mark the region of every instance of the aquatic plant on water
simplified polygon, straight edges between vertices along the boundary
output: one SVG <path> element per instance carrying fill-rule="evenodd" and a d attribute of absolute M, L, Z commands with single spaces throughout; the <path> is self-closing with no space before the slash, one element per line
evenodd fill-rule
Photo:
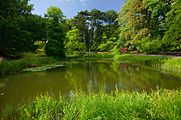
<path fill-rule="evenodd" d="M 23 69 L 23 71 L 28 71 L 26 72 L 30 71 L 31 72 L 44 71 L 51 69 L 58 68 L 65 66 L 66 65 L 58 64 L 49 64 L 51 65 L 46 65 L 39 67 L 35 67 Z"/>

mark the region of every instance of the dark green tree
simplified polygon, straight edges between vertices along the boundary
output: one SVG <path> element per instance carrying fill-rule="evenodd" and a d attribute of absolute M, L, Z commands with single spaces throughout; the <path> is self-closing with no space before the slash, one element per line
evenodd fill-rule
<path fill-rule="evenodd" d="M 82 38 L 81 42 L 84 42 L 85 46 L 87 46 L 88 49 L 89 47 L 89 41 L 88 26 L 88 20 L 89 12 L 87 10 L 83 11 L 78 12 L 78 14 L 72 19 L 71 20 L 71 25 L 74 29 L 75 26 L 78 30 L 79 28 L 81 38 Z"/>
<path fill-rule="evenodd" d="M 67 29 L 66 26 L 66 20 L 65 22 L 64 16 L 61 10 L 62 9 L 56 8 L 58 7 L 50 6 L 52 7 L 48 8 L 46 16 L 48 24 L 47 22 L 47 43 L 45 48 L 46 54 L 47 56 L 51 56 L 61 58 L 65 58 L 65 54 L 64 43 Z"/>
<path fill-rule="evenodd" d="M 171 10 L 167 13 L 166 17 L 167 15 L 167 20 L 168 32 L 167 30 L 163 38 L 163 45 L 165 48 L 165 50 L 170 51 L 181 51 L 181 0 L 174 0 L 173 5 L 172 3 Z"/>
<path fill-rule="evenodd" d="M 108 51 L 113 48 L 113 43 L 110 48 L 109 45 L 115 41 L 118 37 L 118 30 L 117 32 L 118 26 L 118 22 L 116 21 L 118 14 L 113 10 L 112 10 L 105 12 L 101 12 L 100 10 L 94 9 L 90 11 L 86 11 L 88 10 L 78 12 L 78 14 L 72 19 L 71 19 L 68 21 L 69 25 L 69 29 L 71 30 L 75 29 L 75 28 L 79 30 L 80 34 L 80 38 L 82 38 L 78 41 L 81 42 L 85 44 L 87 52 L 88 51 L 96 51 L 94 52 L 101 50 L 103 48 L 107 48 L 103 50 L 106 51 Z M 105 45 L 107 47 L 99 47 L 100 45 L 103 46 Z"/>
<path fill-rule="evenodd" d="M 45 24 L 44 20 L 40 17 L 36 15 L 31 15 L 32 5 L 29 5 L 28 2 L 30 0 L 1 0 L 0 9 L 0 55 L 10 57 L 15 56 L 20 53 L 23 52 L 35 51 L 36 47 L 33 43 L 37 40 L 42 40 L 43 38 L 43 34 L 46 32 L 42 29 L 44 29 Z"/>

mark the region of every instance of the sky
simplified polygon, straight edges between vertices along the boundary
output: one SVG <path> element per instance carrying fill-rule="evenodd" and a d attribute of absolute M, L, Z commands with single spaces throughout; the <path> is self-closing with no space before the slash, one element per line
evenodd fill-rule
<path fill-rule="evenodd" d="M 53 6 L 59 7 L 62 11 L 64 15 L 68 18 L 72 18 L 77 15 L 77 12 L 84 10 L 88 10 L 97 9 L 103 11 L 111 10 L 120 11 L 121 5 L 122 7 L 125 1 L 126 0 L 30 0 L 30 4 L 33 4 L 34 6 L 34 10 L 32 12 L 33 14 L 37 14 L 43 16 L 44 16 L 44 13 L 46 13 L 47 9 L 48 8 L 52 5 Z"/>

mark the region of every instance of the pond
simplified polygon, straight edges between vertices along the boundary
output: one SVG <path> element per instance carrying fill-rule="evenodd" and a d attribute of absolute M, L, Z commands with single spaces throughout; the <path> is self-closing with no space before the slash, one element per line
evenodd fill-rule
<path fill-rule="evenodd" d="M 90 62 L 92 61 L 77 62 L 68 62 L 66 66 L 59 68 L 47 71 L 39 72 L 24 72 L 8 76 L 4 76 L 0 78 L 0 107 L 7 104 L 20 104 L 29 100 L 40 94 L 47 94 L 55 96 L 62 95 L 67 95 L 79 90 L 87 92 L 96 92 L 100 91 L 109 92 L 116 90 L 138 91 L 138 92 L 143 90 L 148 91 L 162 88 L 169 89 L 179 89 L 181 85 L 181 78 L 167 74 L 163 73 L 160 71 L 150 67 L 132 64 L 127 64 L 118 62 L 108 61 Z"/>

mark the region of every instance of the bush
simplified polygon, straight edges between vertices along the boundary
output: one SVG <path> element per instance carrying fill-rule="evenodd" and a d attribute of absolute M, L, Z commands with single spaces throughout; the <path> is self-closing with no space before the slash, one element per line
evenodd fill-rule
<path fill-rule="evenodd" d="M 161 51 L 162 50 L 162 46 L 161 41 L 158 37 L 158 39 L 152 39 L 148 37 L 144 38 L 143 38 L 135 44 L 136 48 L 139 52 L 153 53 L 157 53 Z"/>
<path fill-rule="evenodd" d="M 47 56 L 61 58 L 65 58 L 65 52 L 63 43 L 60 42 L 56 40 L 48 40 L 50 41 L 46 44 L 45 48 L 45 52 Z"/>

